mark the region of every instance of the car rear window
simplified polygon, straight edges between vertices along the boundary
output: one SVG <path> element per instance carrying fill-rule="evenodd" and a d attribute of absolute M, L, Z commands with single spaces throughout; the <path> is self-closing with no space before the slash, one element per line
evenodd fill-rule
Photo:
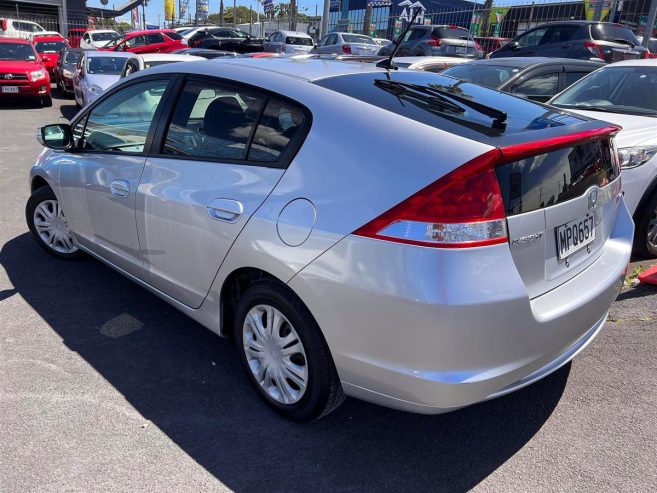
<path fill-rule="evenodd" d="M 313 42 L 311 38 L 301 37 L 297 37 L 290 36 L 286 37 L 286 44 L 291 45 L 309 46 L 313 46 Z"/>
<path fill-rule="evenodd" d="M 460 28 L 445 28 L 441 27 L 433 29 L 433 36 L 437 38 L 448 39 L 470 39 L 471 36 L 468 30 Z"/>
<path fill-rule="evenodd" d="M 573 114 L 567 114 L 560 111 L 484 87 L 430 72 L 400 71 L 387 73 L 377 72 L 331 77 L 314 81 L 315 84 L 351 97 L 405 117 L 451 133 L 482 142 L 491 142 L 492 137 L 579 123 L 586 119 Z M 448 115 L 444 112 L 438 112 L 432 107 L 412 98 L 401 98 L 376 84 L 377 80 L 401 81 L 431 87 L 449 92 L 507 113 L 508 117 L 506 128 L 502 131 L 498 130 L 491 130 L 491 119 L 475 110 L 464 106 L 465 111 L 461 114 Z"/>
<path fill-rule="evenodd" d="M 461 80 L 470 82 L 492 88 L 496 88 L 511 77 L 518 73 L 521 69 L 517 67 L 513 67 L 498 65 L 479 64 L 470 66 L 464 64 L 453 66 L 443 71 L 443 74 Z"/>
<path fill-rule="evenodd" d="M 350 34 L 343 34 L 342 36 L 343 40 L 347 43 L 358 43 L 376 45 L 375 41 L 367 36 Z"/>
<path fill-rule="evenodd" d="M 582 195 L 592 186 L 603 187 L 614 180 L 619 174 L 613 164 L 609 140 L 586 143 L 517 161 L 496 166 L 496 173 L 502 195 L 507 216 L 525 213 L 544 208 L 573 199 Z"/>
<path fill-rule="evenodd" d="M 42 42 L 38 42 L 35 44 L 35 48 L 38 53 L 58 53 L 62 49 L 66 47 L 66 43 L 63 41 L 46 41 Z"/>
<path fill-rule="evenodd" d="M 612 24 L 595 24 L 591 26 L 591 30 L 592 38 L 596 40 L 628 42 L 635 46 L 640 44 L 636 37 L 629 28 L 620 25 Z"/>
<path fill-rule="evenodd" d="M 176 32 L 168 32 L 167 31 L 166 36 L 173 40 L 179 40 L 183 39 L 183 36 Z"/>

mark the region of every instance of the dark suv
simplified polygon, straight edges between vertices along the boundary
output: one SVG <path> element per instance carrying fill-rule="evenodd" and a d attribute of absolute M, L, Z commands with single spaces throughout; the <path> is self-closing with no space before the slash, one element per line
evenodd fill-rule
<path fill-rule="evenodd" d="M 220 28 L 209 28 L 201 30 L 192 36 L 188 42 L 189 46 L 193 48 L 198 48 L 222 50 L 240 53 L 247 53 L 263 51 L 263 39 L 253 37 L 247 33 L 236 29 L 218 27 Z"/>
<path fill-rule="evenodd" d="M 417 25 L 410 29 L 401 43 L 397 56 L 450 56 L 479 59 L 484 57 L 482 49 L 476 42 L 471 34 L 467 29 L 453 25 Z M 379 55 L 390 55 L 395 45 L 392 43 L 379 49 Z"/>
<path fill-rule="evenodd" d="M 617 24 L 588 21 L 566 21 L 540 25 L 518 36 L 502 47 L 491 54 L 489 58 L 538 56 L 568 58 L 602 61 L 609 63 L 627 59 L 648 58 L 648 52 L 628 27 Z"/>

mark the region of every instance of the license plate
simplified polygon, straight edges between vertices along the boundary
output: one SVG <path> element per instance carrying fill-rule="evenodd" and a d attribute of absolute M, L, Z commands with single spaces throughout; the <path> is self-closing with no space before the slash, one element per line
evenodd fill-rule
<path fill-rule="evenodd" d="M 18 93 L 19 91 L 19 87 L 15 86 L 3 86 L 2 88 L 2 92 L 5 93 Z"/>
<path fill-rule="evenodd" d="M 595 240 L 595 222 L 593 213 L 590 213 L 575 220 L 555 228 L 557 245 L 558 259 L 563 260 L 584 247 L 591 243 Z"/>
<path fill-rule="evenodd" d="M 458 54 L 463 54 L 467 53 L 467 47 L 456 47 L 455 52 Z"/>

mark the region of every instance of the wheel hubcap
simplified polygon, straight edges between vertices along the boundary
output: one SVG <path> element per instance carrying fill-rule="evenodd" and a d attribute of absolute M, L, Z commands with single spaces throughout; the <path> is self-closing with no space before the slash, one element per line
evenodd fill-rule
<path fill-rule="evenodd" d="M 78 248 L 70 232 L 67 221 L 57 200 L 47 200 L 40 203 L 36 208 L 33 216 L 35 228 L 41 239 L 48 247 L 57 252 L 67 254 L 76 252 Z"/>
<path fill-rule="evenodd" d="M 293 404 L 299 401 L 303 396 L 307 387 L 308 373 L 307 361 L 304 347 L 296 331 L 292 325 L 280 311 L 270 305 L 257 305 L 248 312 L 243 327 L 243 345 L 248 364 L 256 380 L 265 392 L 276 401 L 285 404 Z"/>

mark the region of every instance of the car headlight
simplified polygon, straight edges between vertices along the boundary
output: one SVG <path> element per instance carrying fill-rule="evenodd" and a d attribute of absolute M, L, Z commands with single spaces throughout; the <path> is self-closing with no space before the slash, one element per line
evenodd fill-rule
<path fill-rule="evenodd" d="M 618 153 L 620 161 L 621 169 L 627 169 L 634 168 L 642 165 L 649 161 L 657 152 L 657 146 L 646 147 L 638 146 L 636 147 L 631 147 L 618 149 Z"/>
<path fill-rule="evenodd" d="M 74 74 L 74 73 L 66 69 L 64 69 L 62 73 L 64 77 L 69 78 L 73 78 Z"/>
<path fill-rule="evenodd" d="M 46 72 L 43 70 L 35 70 L 37 71 L 32 71 L 30 74 L 30 78 L 33 80 L 37 80 L 42 79 L 46 77 Z"/>

